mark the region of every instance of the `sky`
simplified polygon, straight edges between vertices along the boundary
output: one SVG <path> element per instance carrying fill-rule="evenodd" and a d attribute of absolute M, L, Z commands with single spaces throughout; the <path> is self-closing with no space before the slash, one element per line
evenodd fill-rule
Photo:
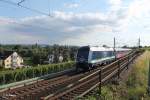
<path fill-rule="evenodd" d="M 116 46 L 122 46 L 126 45 L 129 46 L 138 46 L 138 38 L 142 39 L 141 40 L 141 45 L 146 46 L 144 45 L 150 46 L 150 32 L 149 34 L 150 28 L 150 4 L 149 0 L 0 0 L 0 44 L 34 44 L 36 43 L 41 44 L 45 44 L 76 45 L 80 46 L 85 45 L 104 45 L 112 46 L 114 36 L 116 39 Z"/>

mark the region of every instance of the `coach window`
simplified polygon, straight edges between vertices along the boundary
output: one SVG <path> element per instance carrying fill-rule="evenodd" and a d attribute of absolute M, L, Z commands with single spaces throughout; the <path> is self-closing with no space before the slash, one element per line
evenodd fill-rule
<path fill-rule="evenodd" d="M 97 52 L 93 51 L 92 59 L 94 59 L 92 60 L 96 59 L 96 53 Z"/>
<path fill-rule="evenodd" d="M 107 57 L 107 52 L 105 51 L 103 51 L 103 56 L 104 58 Z"/>
<path fill-rule="evenodd" d="M 99 50 L 98 55 L 98 59 L 101 59 L 101 52 Z"/>
<path fill-rule="evenodd" d="M 113 54 L 113 51 L 110 51 L 110 55 L 112 58 Z"/>
<path fill-rule="evenodd" d="M 96 51 L 94 51 L 92 57 L 93 60 L 101 58 L 100 57 L 100 52 Z"/>
<path fill-rule="evenodd" d="M 111 51 L 108 51 L 107 53 L 107 57 L 110 57 L 111 55 Z"/>
<path fill-rule="evenodd" d="M 99 51 L 96 51 L 96 59 L 99 59 Z"/>

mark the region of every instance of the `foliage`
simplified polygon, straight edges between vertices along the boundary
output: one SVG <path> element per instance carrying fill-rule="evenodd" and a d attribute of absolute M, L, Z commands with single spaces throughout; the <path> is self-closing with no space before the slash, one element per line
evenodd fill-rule
<path fill-rule="evenodd" d="M 51 46 L 52 45 L 38 45 L 37 43 L 33 45 L 0 45 L 0 55 L 4 53 L 6 51 L 14 51 L 18 52 L 18 54 L 22 56 L 24 60 L 25 63 L 23 64 L 28 65 L 33 65 L 44 64 L 44 61 L 48 61 L 48 55 L 52 55 L 56 56 L 54 58 L 54 63 L 59 63 L 59 60 L 58 59 L 60 55 L 62 55 L 64 59 L 63 62 L 69 61 L 73 61 L 75 60 L 75 56 L 77 52 L 78 47 L 77 46 L 73 46 L 59 45 L 56 44 Z M 27 58 L 29 59 L 26 59 Z"/>
<path fill-rule="evenodd" d="M 132 70 L 129 75 L 127 80 L 121 82 L 120 85 L 115 85 L 109 84 L 103 87 L 102 88 L 102 93 L 100 97 L 102 98 L 99 100 L 150 100 L 150 98 L 147 94 L 147 85 L 148 81 L 147 83 L 148 77 L 148 61 L 150 58 L 150 52 L 148 51 L 146 51 L 143 55 L 136 60 L 136 62 L 130 67 L 133 67 Z M 94 96 L 95 100 L 97 100 L 95 94 Z M 93 95 L 91 95 L 88 97 L 93 97 Z M 87 98 L 87 100 L 90 100 L 90 98 Z M 99 93 L 99 91 L 98 91 L 95 93 Z"/>
<path fill-rule="evenodd" d="M 71 68 L 75 66 L 75 63 L 73 62 L 63 62 L 65 63 L 52 64 L 46 65 L 42 65 L 35 67 L 27 68 L 12 70 L 1 71 L 0 76 L 0 85 L 4 84 L 8 84 L 9 83 L 23 80 L 32 78 L 37 77 L 44 75 L 53 73 L 67 69 Z"/>

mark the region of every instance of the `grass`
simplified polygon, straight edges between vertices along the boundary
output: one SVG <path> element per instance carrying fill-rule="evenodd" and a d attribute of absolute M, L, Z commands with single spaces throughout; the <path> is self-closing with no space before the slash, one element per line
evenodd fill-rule
<path fill-rule="evenodd" d="M 107 85 L 102 87 L 102 93 L 103 94 L 99 95 L 99 89 L 97 88 L 95 93 L 84 98 L 86 100 L 99 100 L 98 98 L 102 98 L 100 100 L 150 100 L 150 98 L 147 93 L 148 75 L 149 68 L 148 66 L 148 62 L 150 59 L 150 51 L 146 51 L 143 55 L 140 56 L 132 66 L 133 67 L 131 72 L 130 73 L 127 79 L 127 80 L 124 81 L 120 83 L 120 85 L 107 84 Z"/>

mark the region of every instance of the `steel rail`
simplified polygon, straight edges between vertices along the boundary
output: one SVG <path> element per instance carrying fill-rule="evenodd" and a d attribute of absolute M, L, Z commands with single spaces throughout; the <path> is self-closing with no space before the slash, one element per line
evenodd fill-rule
<path fill-rule="evenodd" d="M 102 68 L 101 69 L 103 76 L 102 80 L 100 81 L 103 83 L 118 73 L 120 74 L 119 70 L 120 71 L 121 71 L 126 68 L 127 65 L 128 67 L 129 63 L 130 63 L 137 57 L 137 53 L 135 52 L 132 53 L 112 63 L 111 64 L 106 66 Z M 69 97 L 73 97 L 74 99 L 74 96 L 70 96 L 69 95 L 70 92 L 70 95 L 75 95 L 76 93 L 77 88 L 79 91 L 80 89 L 79 90 L 79 86 L 80 88 L 86 84 L 87 86 L 91 84 L 95 81 L 96 81 L 98 80 L 94 78 L 98 78 L 99 76 L 98 74 L 100 70 L 97 71 L 79 80 L 78 82 L 80 82 L 80 84 L 77 84 L 71 87 L 69 87 L 71 88 L 65 91 L 60 93 L 61 92 L 58 92 L 52 95 L 46 96 L 48 97 L 44 97 L 41 99 L 47 100 L 51 100 L 60 99 L 62 97 L 66 98 L 65 97 L 65 96 Z M 95 86 L 87 87 L 90 89 L 88 89 L 79 95 L 79 97 L 80 97 L 86 94 L 94 88 L 100 84 L 100 82 L 98 82 L 93 85 Z M 118 62 L 120 63 L 118 66 Z"/>

